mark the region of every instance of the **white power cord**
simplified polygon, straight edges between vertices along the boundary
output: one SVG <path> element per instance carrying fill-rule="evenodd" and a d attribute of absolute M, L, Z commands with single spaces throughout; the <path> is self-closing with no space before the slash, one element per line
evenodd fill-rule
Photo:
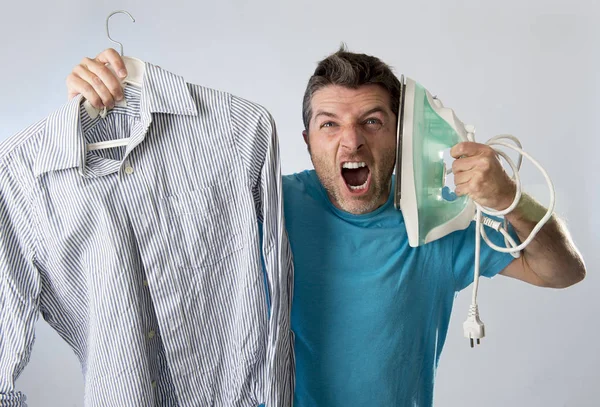
<path fill-rule="evenodd" d="M 555 205 L 555 190 L 552 182 L 544 168 L 526 152 L 522 150 L 521 144 L 517 138 L 511 135 L 499 135 L 489 140 L 486 144 L 490 146 L 502 146 L 517 151 L 519 155 L 518 164 L 514 163 L 506 153 L 494 148 L 498 155 L 505 159 L 513 171 L 513 178 L 516 184 L 516 193 L 512 204 L 506 209 L 498 211 L 483 207 L 475 202 L 477 210 L 475 218 L 476 222 L 474 277 L 472 300 L 467 318 L 463 325 L 464 336 L 470 340 L 471 347 L 474 347 L 474 340 L 480 345 L 480 339 L 485 336 L 485 327 L 479 316 L 477 301 L 477 295 L 479 283 L 480 267 L 480 238 L 483 237 L 484 241 L 493 249 L 500 252 L 509 253 L 516 258 L 520 256 L 520 252 L 531 242 L 542 227 L 551 218 Z M 518 246 L 507 230 L 508 226 L 506 219 L 504 219 L 504 224 L 493 219 L 483 216 L 483 214 L 494 216 L 503 216 L 514 210 L 520 201 L 522 191 L 519 173 L 523 156 L 529 159 L 541 172 L 545 178 L 550 191 L 550 203 L 544 217 L 539 221 L 525 241 Z M 490 241 L 485 231 L 484 225 L 490 227 L 504 235 L 506 247 L 500 247 Z M 469 140 L 474 142 L 474 129 L 469 125 Z M 514 145 L 501 140 L 509 140 L 515 143 Z"/>

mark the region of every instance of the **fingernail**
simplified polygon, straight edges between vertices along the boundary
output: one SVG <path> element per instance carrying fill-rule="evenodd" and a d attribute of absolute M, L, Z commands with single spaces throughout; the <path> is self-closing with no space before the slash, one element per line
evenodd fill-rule
<path fill-rule="evenodd" d="M 118 73 L 121 78 L 125 78 L 127 75 L 126 71 L 125 69 L 121 69 Z"/>
<path fill-rule="evenodd" d="M 123 95 L 118 95 L 116 98 L 117 101 L 122 101 L 123 99 Z"/>

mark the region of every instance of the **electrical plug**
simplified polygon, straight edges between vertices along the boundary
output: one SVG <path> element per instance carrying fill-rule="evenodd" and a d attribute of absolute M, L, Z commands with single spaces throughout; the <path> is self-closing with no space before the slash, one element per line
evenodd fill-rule
<path fill-rule="evenodd" d="M 466 320 L 463 324 L 463 329 L 465 337 L 470 339 L 470 344 L 472 349 L 474 346 L 474 338 L 478 344 L 480 344 L 480 339 L 485 336 L 485 328 L 484 323 L 480 320 L 479 316 L 478 307 L 476 304 L 472 304 L 470 307 L 468 316 Z"/>

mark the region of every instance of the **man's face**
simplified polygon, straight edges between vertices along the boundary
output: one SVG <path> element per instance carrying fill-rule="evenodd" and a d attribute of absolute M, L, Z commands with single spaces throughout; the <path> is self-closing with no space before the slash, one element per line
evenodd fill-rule
<path fill-rule="evenodd" d="M 396 113 L 390 110 L 390 94 L 378 85 L 371 84 L 352 89 L 336 85 L 330 85 L 319 90 L 313 95 L 311 103 L 312 111 L 308 133 L 303 133 L 315 170 L 331 201 L 338 208 L 353 214 L 364 214 L 374 210 L 385 203 L 390 193 L 391 179 L 395 162 L 396 136 Z"/>

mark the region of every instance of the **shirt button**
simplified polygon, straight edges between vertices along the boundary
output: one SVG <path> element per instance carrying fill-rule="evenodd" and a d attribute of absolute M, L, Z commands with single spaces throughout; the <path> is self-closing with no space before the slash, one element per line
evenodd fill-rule
<path fill-rule="evenodd" d="M 151 384 L 153 388 L 156 388 L 157 387 L 157 383 L 156 381 L 152 381 Z"/>
<path fill-rule="evenodd" d="M 148 285 L 148 280 L 144 280 L 143 283 L 144 286 L 147 287 L 148 287 L 149 283 Z"/>
<path fill-rule="evenodd" d="M 153 339 L 155 335 L 155 331 L 153 330 L 152 330 L 148 332 L 148 337 L 149 339 Z"/>
<path fill-rule="evenodd" d="M 129 166 L 128 165 L 125 169 L 125 173 L 129 175 L 133 174 L 134 170 L 133 167 Z"/>

